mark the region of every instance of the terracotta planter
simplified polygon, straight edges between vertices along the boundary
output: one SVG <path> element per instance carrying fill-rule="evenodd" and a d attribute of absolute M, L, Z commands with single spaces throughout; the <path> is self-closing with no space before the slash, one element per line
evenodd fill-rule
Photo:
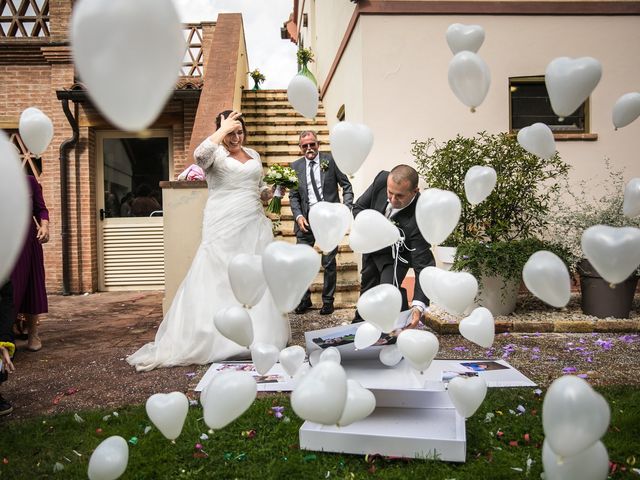
<path fill-rule="evenodd" d="M 578 272 L 580 275 L 581 297 L 581 305 L 583 313 L 601 318 L 611 317 L 618 318 L 629 318 L 635 292 L 638 281 L 638 277 L 636 273 L 632 274 L 626 281 L 617 284 L 613 287 L 597 273 L 588 260 L 584 259 L 578 263 Z"/>

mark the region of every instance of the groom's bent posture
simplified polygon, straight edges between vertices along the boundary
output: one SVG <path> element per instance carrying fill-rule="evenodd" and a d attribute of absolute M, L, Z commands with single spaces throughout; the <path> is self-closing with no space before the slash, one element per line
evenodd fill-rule
<path fill-rule="evenodd" d="M 430 246 L 419 231 L 415 216 L 416 205 L 419 197 L 418 175 L 415 169 L 406 165 L 398 165 L 389 172 L 381 171 L 375 178 L 373 182 L 356 202 L 353 207 L 354 217 L 366 209 L 374 209 L 381 213 L 398 227 L 402 238 L 400 244 L 363 255 L 361 277 L 361 295 L 369 289 L 381 284 L 393 284 L 401 290 L 403 300 L 402 311 L 409 308 L 406 292 L 401 286 L 409 268 L 413 268 L 415 273 L 415 282 L 412 309 L 411 327 L 417 326 L 423 312 L 429 304 L 429 300 L 420 288 L 419 273 L 428 266 L 435 266 L 435 262 Z M 362 320 L 357 311 L 354 323 Z"/>
<path fill-rule="evenodd" d="M 315 238 L 309 225 L 308 218 L 309 212 L 312 206 L 321 201 L 339 203 L 338 186 L 342 188 L 343 203 L 351 209 L 353 201 L 353 193 L 351 184 L 345 174 L 340 171 L 330 153 L 319 152 L 319 143 L 316 133 L 312 131 L 305 131 L 300 134 L 299 143 L 302 157 L 291 163 L 291 168 L 295 170 L 298 178 L 298 188 L 290 190 L 289 195 L 291 209 L 295 220 L 295 231 L 297 243 L 314 246 Z M 323 305 L 319 313 L 324 315 L 333 313 L 337 277 L 336 266 L 337 247 L 333 251 L 322 255 L 322 265 L 324 269 L 324 279 L 322 295 Z M 294 312 L 301 315 L 312 306 L 310 290 L 308 289 Z"/>

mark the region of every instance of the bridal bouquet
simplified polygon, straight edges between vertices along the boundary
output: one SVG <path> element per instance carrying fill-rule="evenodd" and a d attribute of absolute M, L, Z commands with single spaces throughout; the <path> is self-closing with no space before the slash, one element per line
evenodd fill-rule
<path fill-rule="evenodd" d="M 279 215 L 281 210 L 281 199 L 283 195 L 282 187 L 289 189 L 297 189 L 298 183 L 297 174 L 292 168 L 279 165 L 272 165 L 264 178 L 265 183 L 276 186 L 273 197 L 267 207 L 267 212 Z"/>

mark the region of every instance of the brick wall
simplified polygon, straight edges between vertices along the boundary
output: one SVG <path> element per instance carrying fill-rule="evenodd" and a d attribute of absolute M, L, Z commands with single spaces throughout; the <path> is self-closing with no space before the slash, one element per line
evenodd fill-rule
<path fill-rule="evenodd" d="M 37 106 L 50 117 L 54 125 L 54 136 L 50 146 L 42 156 L 42 171 L 41 182 L 46 203 L 50 211 L 50 242 L 44 246 L 47 287 L 49 293 L 61 293 L 63 286 L 61 224 L 60 145 L 72 137 L 72 129 L 63 111 L 61 102 L 56 97 L 56 91 L 70 88 L 74 81 L 74 70 L 69 46 L 59 43 L 68 41 L 69 21 L 73 0 L 50 0 L 50 44 L 34 42 L 30 58 L 19 65 L 0 57 L 0 129 L 17 129 L 20 113 L 29 106 Z M 101 130 L 116 130 L 87 102 L 76 104 L 70 101 L 69 105 L 80 126 L 80 138 L 76 146 L 68 152 L 68 224 L 70 255 L 70 289 L 72 293 L 95 291 L 98 287 L 99 264 L 98 237 L 100 227 L 97 216 L 98 203 L 96 179 L 97 166 L 96 151 L 96 133 Z M 169 173 L 174 178 L 194 160 L 187 149 L 190 143 L 198 109 L 198 99 L 170 100 L 160 118 L 150 128 L 169 129 L 172 133 L 173 157 L 173 171 Z M 222 35 L 214 36 L 215 23 L 203 25 L 205 56 L 209 58 L 211 46 L 216 43 L 216 51 L 230 52 L 228 60 L 216 55 L 214 65 L 236 64 L 241 18 L 240 14 L 222 14 Z M 213 116 L 232 102 L 232 95 L 223 92 L 232 92 L 235 72 L 228 69 L 211 67 L 209 94 L 220 89 L 211 108 L 202 113 L 202 138 L 211 133 Z M 10 43 L 12 39 L 2 39 L 2 43 Z"/>
<path fill-rule="evenodd" d="M 210 49 L 206 50 L 208 54 L 205 66 L 204 83 L 195 120 L 189 148 L 189 158 L 191 158 L 196 147 L 215 130 L 215 116 L 223 110 L 232 108 L 234 100 L 236 80 L 236 67 L 238 63 L 239 47 L 242 37 L 242 14 L 219 14 L 217 21 L 213 38 Z"/>

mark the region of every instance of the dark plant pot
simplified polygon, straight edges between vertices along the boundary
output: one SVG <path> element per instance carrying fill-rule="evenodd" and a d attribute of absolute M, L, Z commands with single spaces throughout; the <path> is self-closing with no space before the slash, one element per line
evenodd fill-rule
<path fill-rule="evenodd" d="M 611 317 L 618 318 L 628 318 L 631 310 L 635 292 L 638 281 L 638 277 L 635 272 L 623 282 L 616 284 L 614 288 L 596 272 L 588 260 L 582 259 L 578 265 L 578 271 L 580 275 L 581 295 L 581 305 L 583 313 L 601 318 Z"/>

